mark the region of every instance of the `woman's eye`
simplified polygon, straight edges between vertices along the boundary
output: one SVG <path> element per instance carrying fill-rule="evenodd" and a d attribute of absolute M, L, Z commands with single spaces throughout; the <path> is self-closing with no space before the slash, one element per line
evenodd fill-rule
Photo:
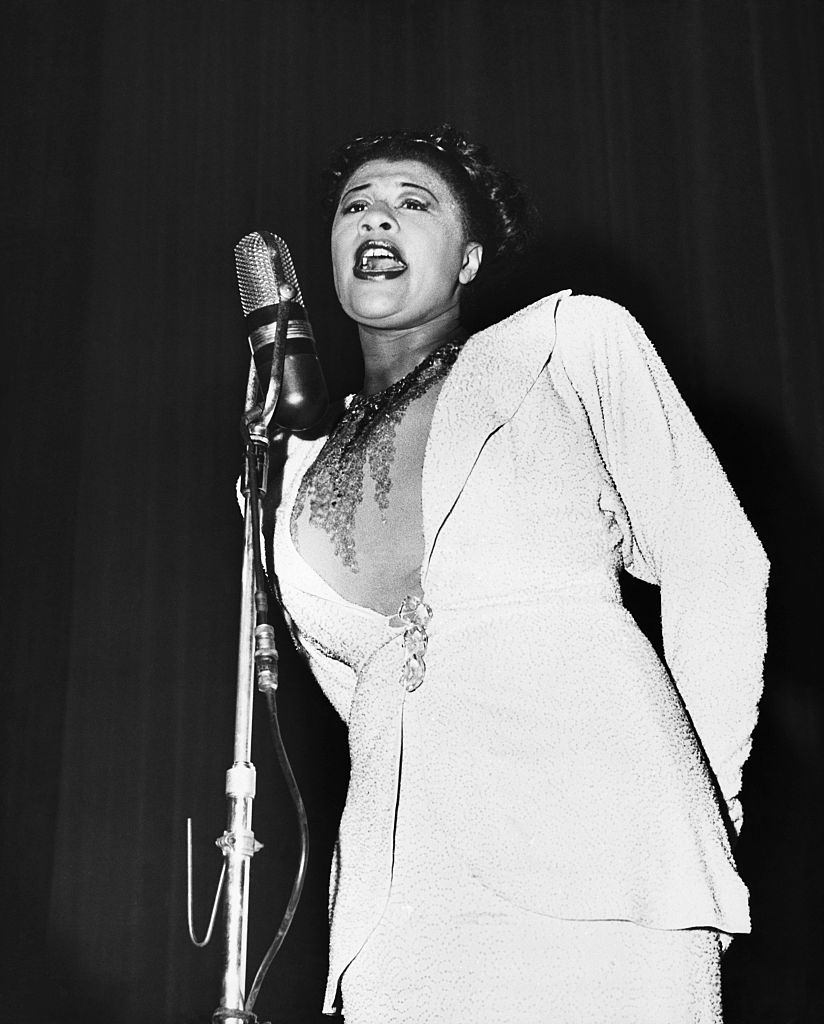
<path fill-rule="evenodd" d="M 341 214 L 356 214 L 365 211 L 369 204 L 365 199 L 357 199 L 344 204 L 341 208 Z M 408 197 L 401 200 L 398 204 L 399 207 L 418 211 L 425 211 L 429 208 L 426 202 L 416 197 Z"/>

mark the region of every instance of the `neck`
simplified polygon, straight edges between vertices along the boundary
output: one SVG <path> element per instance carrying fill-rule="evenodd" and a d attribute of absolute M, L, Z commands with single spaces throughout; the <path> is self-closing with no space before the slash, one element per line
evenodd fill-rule
<path fill-rule="evenodd" d="M 381 329 L 359 324 L 360 340 L 365 368 L 363 394 L 368 395 L 384 390 L 410 372 L 447 338 L 459 329 L 459 309 L 455 306 L 423 325 L 402 329 Z"/>

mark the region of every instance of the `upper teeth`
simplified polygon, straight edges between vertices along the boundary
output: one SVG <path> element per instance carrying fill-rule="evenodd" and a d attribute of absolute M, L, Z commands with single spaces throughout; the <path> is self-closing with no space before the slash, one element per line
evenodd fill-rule
<path fill-rule="evenodd" d="M 393 259 L 397 256 L 394 251 L 387 247 L 378 245 L 368 247 L 362 254 L 361 259 L 363 260 L 374 257 L 387 257 Z"/>

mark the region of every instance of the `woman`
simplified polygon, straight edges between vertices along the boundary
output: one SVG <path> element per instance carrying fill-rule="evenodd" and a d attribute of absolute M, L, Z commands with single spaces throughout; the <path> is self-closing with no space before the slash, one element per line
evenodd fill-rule
<path fill-rule="evenodd" d="M 331 249 L 336 289 L 344 310 L 358 324 L 365 365 L 364 385 L 329 432 L 317 440 L 291 439 L 273 546 L 282 597 L 300 648 L 349 729 L 351 781 L 337 846 L 330 893 L 331 947 L 326 1013 L 340 1000 L 347 1024 L 475 1021 L 664 1024 L 721 1021 L 719 957 L 730 935 L 749 930 L 747 892 L 734 867 L 729 840 L 742 823 L 738 793 L 760 691 L 767 561 L 713 453 L 639 326 L 622 308 L 602 299 L 557 292 L 467 340 L 460 327 L 460 302 L 488 261 L 517 242 L 527 207 L 516 185 L 455 131 L 401 132 L 357 140 L 339 152 L 331 175 Z M 666 670 L 621 603 L 617 575 L 622 568 L 661 587 Z"/>

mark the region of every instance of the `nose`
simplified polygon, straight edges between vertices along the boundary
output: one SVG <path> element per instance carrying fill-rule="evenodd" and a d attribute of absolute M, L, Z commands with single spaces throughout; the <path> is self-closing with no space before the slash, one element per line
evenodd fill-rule
<path fill-rule="evenodd" d="M 362 214 L 359 224 L 360 232 L 366 234 L 373 231 L 391 231 L 397 227 L 397 222 L 389 206 L 379 202 L 370 205 Z"/>

